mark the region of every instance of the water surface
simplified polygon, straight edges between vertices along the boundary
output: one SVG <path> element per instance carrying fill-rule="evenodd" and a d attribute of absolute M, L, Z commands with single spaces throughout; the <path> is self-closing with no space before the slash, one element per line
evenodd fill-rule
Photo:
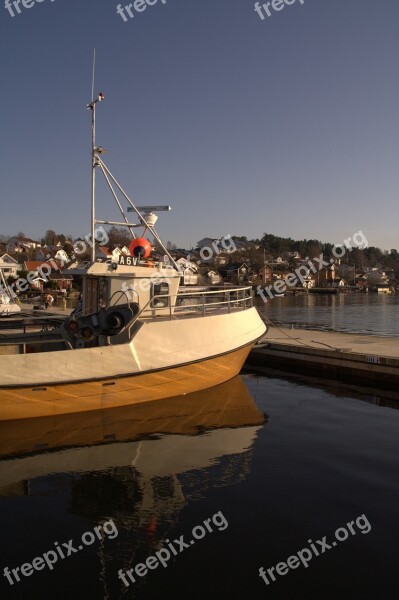
<path fill-rule="evenodd" d="M 119 535 L 94 542 L 49 568 L 37 571 L 12 586 L 1 576 L 2 598 L 112 599 L 219 598 L 314 598 L 339 599 L 397 598 L 396 555 L 398 532 L 399 405 L 385 397 L 370 396 L 367 391 L 325 388 L 319 383 L 247 374 L 224 385 L 202 393 L 145 405 L 73 417 L 39 420 L 33 428 L 20 423 L 1 430 L 0 499 L 2 525 L 1 546 L 1 568 L 20 566 L 71 539 L 76 546 L 84 533 L 112 518 Z M 258 575 L 259 568 L 275 566 L 308 545 L 307 541 L 333 537 L 336 529 L 364 514 L 372 526 L 368 534 L 357 533 L 325 553 L 267 586 Z M 183 535 L 186 542 L 193 538 L 193 529 L 218 513 L 229 524 L 224 529 L 219 516 L 213 530 L 172 558 L 165 569 L 161 565 L 126 587 L 117 575 L 120 568 L 125 572 Z"/>
<path fill-rule="evenodd" d="M 352 293 L 354 294 L 320 295 L 316 294 L 276 297 L 265 304 L 259 297 L 256 302 L 257 307 L 262 314 L 276 324 L 330 331 L 370 334 L 395 337 L 399 337 L 399 295 L 394 295 L 371 293 Z"/>

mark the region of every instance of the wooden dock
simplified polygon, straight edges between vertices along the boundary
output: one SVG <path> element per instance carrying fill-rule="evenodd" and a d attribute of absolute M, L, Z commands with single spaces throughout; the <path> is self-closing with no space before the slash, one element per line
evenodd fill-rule
<path fill-rule="evenodd" d="M 399 339 L 358 334 L 352 334 L 311 330 L 270 327 L 268 333 L 255 347 L 249 355 L 246 366 L 257 370 L 272 367 L 280 370 L 306 374 L 378 388 L 399 391 Z"/>

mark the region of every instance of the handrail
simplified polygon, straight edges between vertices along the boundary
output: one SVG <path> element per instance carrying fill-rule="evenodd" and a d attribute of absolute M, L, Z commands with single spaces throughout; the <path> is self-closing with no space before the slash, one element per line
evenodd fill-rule
<path fill-rule="evenodd" d="M 143 306 L 131 323 L 129 327 L 129 331 L 136 322 L 145 311 L 150 310 L 159 311 L 169 309 L 169 320 L 172 320 L 172 317 L 178 318 L 178 313 L 188 309 L 201 308 L 203 317 L 209 308 L 228 304 L 228 312 L 230 313 L 232 308 L 232 304 L 236 306 L 244 303 L 243 311 L 246 307 L 249 300 L 251 308 L 253 305 L 253 292 L 251 287 L 241 287 L 237 288 L 221 288 L 216 290 L 206 291 L 194 291 L 189 293 L 163 294 L 156 295 L 149 299 L 147 303 Z M 172 306 L 172 302 L 169 302 L 168 306 L 156 308 L 151 305 L 156 298 L 169 298 L 170 300 L 173 298 L 189 298 L 195 296 L 201 296 L 202 302 L 195 304 L 177 306 L 176 303 Z M 228 299 L 215 302 L 205 303 L 205 297 L 224 294 Z M 231 298 L 231 294 L 237 292 L 237 298 Z M 238 297 L 238 292 L 244 293 L 242 299 Z M 249 294 L 244 294 L 249 291 Z M 173 315 L 172 308 L 174 309 Z"/>
<path fill-rule="evenodd" d="M 131 335 L 131 331 L 138 320 L 146 311 L 153 312 L 155 316 L 166 317 L 170 320 L 186 316 L 203 317 L 218 308 L 230 313 L 234 310 L 245 310 L 253 306 L 253 292 L 251 287 L 227 288 L 222 287 L 214 290 L 181 292 L 174 294 L 159 294 L 150 298 L 128 325 L 129 339 Z M 51 332 L 45 332 L 43 330 L 37 333 L 38 339 L 30 338 L 24 344 L 23 340 L 18 339 L 21 334 L 15 334 L 15 336 L 0 336 L 0 346 L 17 344 L 23 346 L 27 343 L 40 345 L 42 344 L 63 343 L 72 350 L 72 344 L 62 336 L 51 339 Z M 156 307 L 152 306 L 155 299 L 169 299 L 168 306 Z M 177 305 L 177 299 L 188 300 L 190 304 Z M 109 306 L 117 292 L 115 292 L 109 302 Z M 67 318 L 66 323 L 77 314 Z M 45 325 L 45 318 L 40 324 L 41 326 Z M 43 334 L 48 339 L 40 339 Z M 77 315 L 81 316 L 84 311 L 80 311 Z M 172 299 L 176 300 L 172 304 Z"/>

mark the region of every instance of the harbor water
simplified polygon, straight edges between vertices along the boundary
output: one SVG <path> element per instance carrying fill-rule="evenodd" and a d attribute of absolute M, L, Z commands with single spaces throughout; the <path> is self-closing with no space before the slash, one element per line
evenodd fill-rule
<path fill-rule="evenodd" d="M 384 336 L 399 337 L 399 294 L 369 293 L 340 293 L 336 295 L 303 294 L 294 296 L 290 295 L 272 298 L 265 304 L 260 297 L 256 299 L 256 305 L 262 315 L 279 325 L 284 325 L 329 331 L 335 331 L 349 333 L 360 333 Z"/>
<path fill-rule="evenodd" d="M 384 396 L 308 379 L 272 374 L 260 377 L 249 372 L 213 389 L 183 397 L 103 412 L 17 422 L 1 428 L 0 445 L 1 569 L 9 568 L 12 585 L 4 572 L 1 578 L 1 599 L 138 599 L 142 600 L 243 598 L 352 600 L 393 599 L 397 597 L 396 555 L 398 534 L 399 405 Z M 26 565 L 18 581 L 11 571 L 47 554 L 54 561 L 31 573 Z M 305 560 L 293 568 L 275 567 L 301 552 Z M 267 584 L 258 572 L 261 567 L 272 572 Z M 315 300 L 318 305 L 333 306 L 332 299 Z M 101 540 L 94 534 L 95 528 L 104 527 Z M 320 551 L 308 554 L 311 544 Z M 155 564 L 149 557 L 163 557 Z M 64 548 L 64 559 L 56 548 Z"/>

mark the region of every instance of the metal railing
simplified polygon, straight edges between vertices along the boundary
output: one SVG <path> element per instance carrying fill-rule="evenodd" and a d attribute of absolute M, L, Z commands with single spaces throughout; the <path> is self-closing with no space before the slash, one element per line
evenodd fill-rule
<path fill-rule="evenodd" d="M 167 317 L 170 320 L 188 316 L 197 317 L 202 317 L 217 312 L 222 313 L 229 313 L 241 310 L 246 310 L 253 307 L 253 292 L 251 287 L 242 287 L 229 289 L 224 288 L 208 291 L 188 292 L 173 294 L 155 295 L 144 305 L 136 316 L 132 324 L 141 318 Z M 154 302 L 158 299 L 162 301 L 168 300 L 168 303 L 163 306 L 154 306 Z M 190 304 L 184 303 L 179 304 L 179 300 L 189 300 Z M 171 301 L 176 298 L 175 302 Z"/>
<path fill-rule="evenodd" d="M 251 287 L 241 287 L 239 288 L 220 288 L 208 291 L 188 291 L 175 294 L 159 294 L 150 298 L 128 325 L 129 338 L 133 327 L 139 319 L 162 319 L 172 320 L 182 318 L 200 318 L 214 314 L 224 314 L 247 310 L 253 307 L 253 292 Z M 26 345 L 34 345 L 39 347 L 50 344 L 63 344 L 66 349 L 73 349 L 72 343 L 63 336 L 58 336 L 55 322 L 48 323 L 43 317 L 34 321 L 24 324 L 23 330 L 28 339 L 21 339 L 23 334 L 19 334 L 0 336 L 0 346 L 11 345 L 16 345 L 21 349 L 22 353 L 26 353 Z M 36 340 L 34 333 L 31 337 L 27 332 L 29 326 L 41 328 Z M 165 306 L 153 306 L 157 300 L 165 302 Z M 52 337 L 52 326 L 54 330 L 54 337 Z"/>

